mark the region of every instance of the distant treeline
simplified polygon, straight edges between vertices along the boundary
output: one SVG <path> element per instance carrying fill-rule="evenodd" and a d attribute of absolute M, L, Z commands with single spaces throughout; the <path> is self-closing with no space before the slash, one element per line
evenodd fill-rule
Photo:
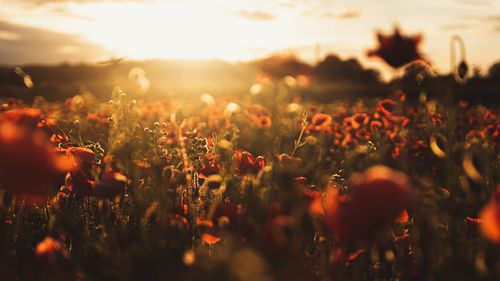
<path fill-rule="evenodd" d="M 383 96 L 402 88 L 410 98 L 417 97 L 422 91 L 431 96 L 445 95 L 448 90 L 458 99 L 475 100 L 486 102 L 498 102 L 500 91 L 500 63 L 493 64 L 486 74 L 481 74 L 477 71 L 468 75 L 469 79 L 463 84 L 455 83 L 453 77 L 433 74 L 425 65 L 415 64 L 406 67 L 403 75 L 394 79 L 388 83 L 382 81 L 378 70 L 365 68 L 355 59 L 344 60 L 335 55 L 330 55 L 315 65 L 310 65 L 299 60 L 294 55 L 278 55 L 249 62 L 231 63 L 220 60 L 158 60 L 134 61 L 115 59 L 96 64 L 25 65 L 18 68 L 11 66 L 0 67 L 0 97 L 11 96 L 26 100 L 41 95 L 50 100 L 62 100 L 80 93 L 89 92 L 103 100 L 108 99 L 113 88 L 119 86 L 133 95 L 146 94 L 153 99 L 178 96 L 185 97 L 197 96 L 206 91 L 215 96 L 246 95 L 253 83 L 262 83 L 263 79 L 276 82 L 288 75 L 295 77 L 301 76 L 308 81 L 298 90 L 303 97 L 327 102 L 337 98 L 348 98 L 355 99 L 363 97 Z M 31 88 L 27 87 L 26 75 L 32 83 Z"/>

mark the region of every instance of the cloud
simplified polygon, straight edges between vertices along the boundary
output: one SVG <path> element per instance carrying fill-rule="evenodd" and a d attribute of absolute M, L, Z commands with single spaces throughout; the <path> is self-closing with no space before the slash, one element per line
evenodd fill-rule
<path fill-rule="evenodd" d="M 62 16 L 74 19 L 79 19 L 83 20 L 90 21 L 94 20 L 94 18 L 86 16 L 80 15 L 73 13 L 63 6 L 58 6 L 53 8 L 52 7 L 51 11 L 56 14 Z"/>
<path fill-rule="evenodd" d="M 24 5 L 25 4 L 32 4 L 41 6 L 43 5 L 57 3 L 89 3 L 110 2 L 145 2 L 149 0 L 23 0 Z"/>
<path fill-rule="evenodd" d="M 357 18 L 361 16 L 361 12 L 352 10 L 348 10 L 341 13 L 337 13 L 325 12 L 321 14 L 321 17 L 326 18 L 345 19 L 352 19 Z"/>
<path fill-rule="evenodd" d="M 271 14 L 261 11 L 251 11 L 239 10 L 241 11 L 236 11 L 235 14 L 236 15 L 243 18 L 251 20 L 273 20 L 277 18 L 275 15 Z"/>
<path fill-rule="evenodd" d="M 475 20 L 481 24 L 481 27 L 485 27 L 495 32 L 499 32 L 500 30 L 500 15 L 483 15 L 479 16 L 469 16 L 466 18 L 473 20 Z"/>
<path fill-rule="evenodd" d="M 457 3 L 465 5 L 478 6 L 486 6 L 494 4 L 491 1 L 487 0 L 453 0 Z"/>
<path fill-rule="evenodd" d="M 0 21 L 0 64 L 46 63 L 93 61 L 112 55 L 101 46 L 86 42 L 80 37 L 75 35 L 56 32 L 38 28 L 30 27 L 9 23 L 4 21 Z"/>
<path fill-rule="evenodd" d="M 441 25 L 439 28 L 443 30 L 457 30 L 462 31 L 460 30 L 468 29 L 473 27 L 473 25 L 469 23 L 456 23 L 452 24 L 449 24 Z"/>

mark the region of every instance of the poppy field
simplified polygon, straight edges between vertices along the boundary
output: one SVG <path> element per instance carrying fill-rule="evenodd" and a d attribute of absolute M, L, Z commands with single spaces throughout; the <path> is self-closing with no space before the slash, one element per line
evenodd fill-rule
<path fill-rule="evenodd" d="M 497 280 L 500 276 L 500 250 L 495 244 L 500 242 L 500 129 L 498 108 L 461 101 L 452 102 L 450 97 L 408 99 L 403 91 L 397 91 L 387 97 L 325 103 L 303 100 L 295 94 L 296 80 L 289 77 L 255 86 L 243 97 L 214 97 L 205 93 L 197 100 L 168 99 L 154 100 L 131 96 L 116 87 L 109 102 L 100 101 L 91 95 L 77 95 L 64 101 L 47 101 L 40 96 L 30 104 L 14 98 L 2 98 L 0 118 L 0 179 L 1 193 L 0 216 L 0 280 Z"/>

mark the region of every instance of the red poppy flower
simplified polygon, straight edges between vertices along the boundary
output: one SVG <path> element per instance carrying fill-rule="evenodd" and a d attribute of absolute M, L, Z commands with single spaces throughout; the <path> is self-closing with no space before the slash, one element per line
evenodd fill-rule
<path fill-rule="evenodd" d="M 14 109 L 6 112 L 2 115 L 3 119 L 19 125 L 25 126 L 31 129 L 36 129 L 42 112 L 38 109 L 30 108 L 24 108 L 22 109 Z"/>
<path fill-rule="evenodd" d="M 265 164 L 265 160 L 262 156 L 256 157 L 246 151 L 236 151 L 232 158 L 233 166 L 236 170 L 238 175 L 243 175 L 248 173 L 257 174 L 260 170 L 264 168 Z"/>
<path fill-rule="evenodd" d="M 375 231 L 391 223 L 407 208 L 411 205 L 410 190 L 409 181 L 405 174 L 393 170 L 384 166 L 375 166 L 368 169 L 362 174 L 357 174 L 352 177 L 350 186 L 351 192 L 351 197 L 340 196 L 336 190 L 331 190 L 327 195 L 327 199 L 325 203 L 325 217 L 328 225 L 338 238 L 347 240 L 370 237 Z"/>
<path fill-rule="evenodd" d="M 379 42 L 379 46 L 377 50 L 373 50 L 368 52 L 369 57 L 375 56 L 383 59 L 386 63 L 395 68 L 398 68 L 406 64 L 416 60 L 425 60 L 418 51 L 418 46 L 423 38 L 420 34 L 412 37 L 408 37 L 401 35 L 398 28 L 395 28 L 393 35 L 387 36 L 377 32 L 377 38 Z"/>
<path fill-rule="evenodd" d="M 92 187 L 94 183 L 94 179 L 91 174 L 92 162 L 95 157 L 95 153 L 91 150 L 87 148 L 79 147 L 72 147 L 66 150 L 66 154 L 74 160 L 74 164 L 73 168 L 67 175 L 65 181 L 65 185 L 73 192 L 77 194 L 84 195 L 88 195 L 92 194 Z"/>
<path fill-rule="evenodd" d="M 363 125 L 366 125 L 369 121 L 370 120 L 369 116 L 365 113 L 356 113 L 358 114 L 354 114 L 351 119 L 352 125 L 353 128 L 357 129 Z"/>
<path fill-rule="evenodd" d="M 257 118 L 256 119 L 256 123 L 259 128 L 267 128 L 271 127 L 271 118 L 267 116 L 261 116 Z"/>
<path fill-rule="evenodd" d="M 485 236 L 490 240 L 495 243 L 500 244 L 500 185 L 498 185 L 495 193 L 489 202 L 482 210 L 479 217 L 482 222 L 480 225 L 480 228 L 484 236 Z"/>
<path fill-rule="evenodd" d="M 212 225 L 220 227 L 235 226 L 237 222 L 239 216 L 241 212 L 241 207 L 233 203 L 222 202 L 222 203 L 217 204 L 211 218 Z"/>
<path fill-rule="evenodd" d="M 374 120 L 370 122 L 370 130 L 373 132 L 378 131 L 381 127 L 382 129 L 382 123 L 380 121 Z"/>
<path fill-rule="evenodd" d="M 69 257 L 69 252 L 64 245 L 50 237 L 47 237 L 37 245 L 35 251 L 37 258 L 43 260 L 51 260 L 53 261 L 56 257 L 56 255 L 60 255 L 64 257 Z"/>
<path fill-rule="evenodd" d="M 391 117 L 393 108 L 395 107 L 397 103 L 390 99 L 385 99 L 378 102 L 377 103 L 377 112 L 381 115 L 387 117 Z"/>
<path fill-rule="evenodd" d="M 306 133 L 316 133 L 320 132 L 324 133 L 329 131 L 329 127 L 332 122 L 332 116 L 327 114 L 320 113 L 316 113 L 312 118 L 311 122 L 308 127 L 306 131 Z"/>
<path fill-rule="evenodd" d="M 204 159 L 203 163 L 200 168 L 199 175 L 200 178 L 206 178 L 210 176 L 211 175 L 218 174 L 221 168 L 221 165 L 217 162 L 215 157 L 211 153 L 207 153 L 204 155 Z"/>
<path fill-rule="evenodd" d="M 365 140 L 369 140 L 371 135 L 369 131 L 364 128 L 362 128 L 356 132 L 355 135 L 358 140 L 364 139 Z"/>
<path fill-rule="evenodd" d="M 39 131 L 32 132 L 24 127 L 20 127 L 10 122 L 0 122 L 0 154 L 2 156 L 0 160 L 0 186 L 5 189 L 8 189 L 15 193 L 33 193 L 43 195 L 47 195 L 51 184 L 56 182 L 59 178 L 63 176 L 65 171 L 70 169 L 72 164 L 70 160 L 55 153 L 52 146 L 47 142 L 44 134 Z"/>

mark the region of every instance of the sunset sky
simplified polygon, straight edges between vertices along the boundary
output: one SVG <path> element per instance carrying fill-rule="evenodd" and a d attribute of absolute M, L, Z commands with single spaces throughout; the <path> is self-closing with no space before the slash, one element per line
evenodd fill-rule
<path fill-rule="evenodd" d="M 423 33 L 425 37 L 420 49 L 441 73 L 449 70 L 449 43 L 451 35 L 458 34 L 464 38 L 467 49 L 467 58 L 471 65 L 486 69 L 500 57 L 500 1 L 488 0 L 423 0 L 415 1 L 361 0 L 339 1 L 315 0 L 261 0 L 245 1 L 223 0 L 138 0 L 134 1 L 116 0 L 1 0 L 0 19 L 0 64 L 48 63 L 94 61 L 123 56 L 132 59 L 167 58 L 218 58 L 230 61 L 243 61 L 265 56 L 280 51 L 296 53 L 307 62 L 315 62 L 315 46 L 319 44 L 322 57 L 331 51 L 345 57 L 358 57 L 363 63 L 383 69 L 383 65 L 377 61 L 366 57 L 366 51 L 377 46 L 375 31 L 390 33 L 396 24 L 408 35 Z"/>

